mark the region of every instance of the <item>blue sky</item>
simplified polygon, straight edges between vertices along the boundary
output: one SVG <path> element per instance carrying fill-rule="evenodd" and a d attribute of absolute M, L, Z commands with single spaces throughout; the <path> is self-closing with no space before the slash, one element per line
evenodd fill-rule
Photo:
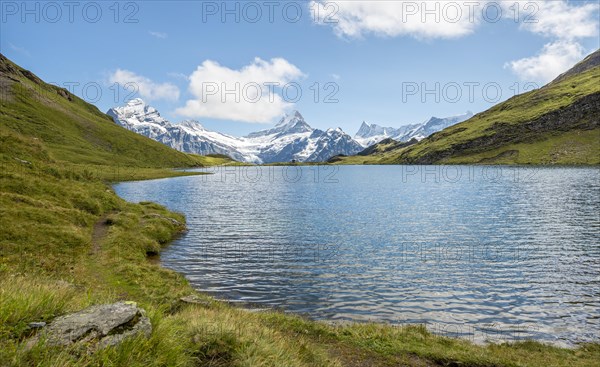
<path fill-rule="evenodd" d="M 123 90 L 116 94 L 112 84 L 134 83 L 138 96 L 158 108 L 165 117 L 175 122 L 188 118 L 199 120 L 208 128 L 240 136 L 273 125 L 286 110 L 298 109 L 311 125 L 318 128 L 341 127 L 353 136 L 363 121 L 394 127 L 422 121 L 432 116 L 444 117 L 469 111 L 480 112 L 524 89 L 543 84 L 598 48 L 598 1 L 509 1 L 497 6 L 485 1 L 477 2 L 471 13 L 465 13 L 465 2 L 453 2 L 463 10 L 460 18 L 445 1 L 423 18 L 422 2 L 401 1 L 359 2 L 283 2 L 274 8 L 273 18 L 269 19 L 270 2 L 239 2 L 239 22 L 229 13 L 223 22 L 224 2 L 162 1 L 136 2 L 75 2 L 71 20 L 68 7 L 61 2 L 54 3 L 5 1 L 1 3 L 0 49 L 3 54 L 47 81 L 62 85 L 74 82 L 73 91 L 104 110 L 123 103 L 128 94 Z M 279 87 L 270 91 L 264 84 L 276 82 L 286 86 L 287 99 Z M 233 92 L 225 96 L 220 87 L 233 88 L 239 83 L 237 103 Z M 333 23 L 324 23 L 324 16 L 330 14 Z M 234 1 L 226 5 L 236 13 Z M 301 90 L 303 96 L 296 98 L 296 90 Z M 256 16 L 256 8 L 261 9 L 262 16 Z M 283 12 L 283 4 L 287 4 L 287 16 Z M 102 95 L 95 97 L 99 85 Z"/>

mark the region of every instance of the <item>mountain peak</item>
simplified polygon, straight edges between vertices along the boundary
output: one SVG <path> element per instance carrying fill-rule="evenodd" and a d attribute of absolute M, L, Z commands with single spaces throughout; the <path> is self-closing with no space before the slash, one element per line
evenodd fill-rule
<path fill-rule="evenodd" d="M 153 107 L 147 104 L 140 98 L 135 98 L 126 102 L 124 106 L 115 107 L 110 109 L 107 114 L 112 117 L 115 122 L 123 126 L 125 125 L 132 126 L 147 123 L 154 123 L 163 126 L 169 125 L 169 122 L 161 116 L 159 112 Z"/>
<path fill-rule="evenodd" d="M 365 138 L 370 136 L 374 134 L 373 129 L 373 128 L 377 126 L 375 125 L 370 124 L 363 121 L 358 131 L 355 135 L 355 137 L 361 138 Z"/>
<path fill-rule="evenodd" d="M 148 106 L 141 98 L 134 98 L 128 101 L 127 101 L 124 107 L 128 107 L 133 108 L 142 109 Z"/>
<path fill-rule="evenodd" d="M 294 123 L 294 124 L 298 121 L 304 121 L 304 119 L 300 112 L 296 110 L 295 110 L 290 113 L 286 113 L 282 118 L 277 124 L 276 127 L 280 127 L 285 125 L 289 125 L 290 123 Z"/>
<path fill-rule="evenodd" d="M 299 111 L 295 110 L 292 113 L 292 115 L 296 118 L 303 120 L 304 120 L 303 116 L 301 115 Z"/>

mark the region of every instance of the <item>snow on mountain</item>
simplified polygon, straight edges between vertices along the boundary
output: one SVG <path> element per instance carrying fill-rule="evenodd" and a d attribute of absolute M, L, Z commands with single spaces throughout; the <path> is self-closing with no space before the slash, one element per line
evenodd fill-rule
<path fill-rule="evenodd" d="M 283 117 L 279 123 L 273 128 L 252 133 L 245 137 L 235 137 L 206 129 L 197 121 L 188 120 L 177 124 L 172 123 L 163 118 L 156 109 L 147 105 L 140 98 L 129 101 L 125 106 L 112 108 L 107 112 L 116 123 L 130 130 L 153 139 L 180 151 L 204 155 L 211 154 L 225 154 L 236 160 L 245 162 L 258 163 L 288 162 L 294 160 L 301 162 L 318 162 L 325 161 L 331 157 L 339 154 L 350 155 L 356 154 L 363 149 L 361 145 L 340 129 L 331 129 L 324 131 L 312 128 L 297 111 Z"/>
<path fill-rule="evenodd" d="M 237 137 L 206 129 L 198 121 L 188 120 L 176 124 L 164 119 L 155 108 L 145 103 L 142 99 L 137 98 L 130 101 L 124 106 L 112 108 L 107 112 L 116 123 L 130 130 L 160 142 L 180 151 L 204 155 L 213 154 L 223 154 L 241 162 L 260 163 L 287 162 L 294 160 L 300 162 L 323 162 L 336 155 L 352 155 L 387 138 L 405 142 L 414 138 L 420 140 L 438 131 L 468 119 L 474 115 L 469 112 L 464 115 L 445 118 L 433 117 L 424 123 L 402 126 L 398 128 L 384 127 L 363 122 L 354 139 L 340 129 L 329 129 L 325 131 L 312 128 L 297 111 L 283 117 L 275 127 L 252 133 L 244 137 Z"/>
<path fill-rule="evenodd" d="M 374 124 L 363 123 L 353 139 L 358 142 L 365 148 L 373 145 L 385 139 L 390 138 L 397 141 L 406 142 L 414 138 L 418 140 L 421 140 L 436 132 L 440 131 L 448 127 L 467 120 L 474 115 L 470 112 L 465 113 L 467 114 L 444 118 L 438 118 L 434 117 L 420 124 L 414 124 L 402 126 L 398 128 L 384 127 Z"/>
<path fill-rule="evenodd" d="M 473 113 L 469 111 L 467 113 L 462 115 L 444 118 L 433 117 L 421 125 L 417 128 L 411 131 L 405 136 L 403 136 L 397 140 L 404 141 L 408 141 L 414 138 L 421 140 L 435 133 L 454 125 L 467 120 L 473 117 Z"/>
<path fill-rule="evenodd" d="M 125 106 L 112 108 L 107 113 L 118 124 L 130 130 L 181 151 L 203 155 L 214 154 L 225 154 L 238 161 L 251 162 L 260 162 L 260 159 L 249 144 L 238 138 L 205 129 L 199 122 L 191 120 L 184 121 L 179 124 L 174 124 L 163 118 L 155 108 L 145 104 L 143 100 L 137 98 L 128 102 Z"/>
<path fill-rule="evenodd" d="M 374 124 L 370 124 L 363 122 L 359 130 L 355 136 L 354 139 L 366 148 L 388 138 L 398 140 L 409 132 L 416 129 L 422 125 L 416 124 L 403 126 L 398 128 L 384 127 Z"/>

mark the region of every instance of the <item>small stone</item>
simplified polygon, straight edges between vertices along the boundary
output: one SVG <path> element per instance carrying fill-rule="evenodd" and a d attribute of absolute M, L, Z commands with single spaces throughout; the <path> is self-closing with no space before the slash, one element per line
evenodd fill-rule
<path fill-rule="evenodd" d="M 30 165 L 31 165 L 31 162 L 24 160 L 15 157 L 15 161 L 16 160 L 21 163 L 23 164 Z"/>
<path fill-rule="evenodd" d="M 37 329 L 45 327 L 47 325 L 46 322 L 32 322 L 28 324 L 28 327 L 32 329 Z"/>
<path fill-rule="evenodd" d="M 272 310 L 268 308 L 242 308 L 243 311 L 253 313 L 257 313 L 268 312 Z"/>
<path fill-rule="evenodd" d="M 148 217 L 152 217 L 157 218 L 171 222 L 174 226 L 180 227 L 184 227 L 185 226 L 184 223 L 182 223 L 172 218 L 166 217 L 156 213 L 151 213 L 146 216 Z"/>
<path fill-rule="evenodd" d="M 180 301 L 184 303 L 193 304 L 199 305 L 207 307 L 210 306 L 210 301 L 205 300 L 195 295 L 191 295 L 180 298 Z"/>

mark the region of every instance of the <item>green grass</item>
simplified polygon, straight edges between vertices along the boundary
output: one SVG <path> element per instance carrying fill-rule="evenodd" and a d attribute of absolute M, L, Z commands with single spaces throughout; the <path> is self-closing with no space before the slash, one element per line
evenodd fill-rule
<path fill-rule="evenodd" d="M 278 312 L 252 313 L 196 293 L 182 275 L 160 267 L 154 258 L 184 227 L 185 217 L 154 203 L 128 203 L 116 196 L 108 183 L 112 181 L 153 178 L 185 174 L 170 168 L 216 164 L 235 164 L 224 157 L 200 157 L 183 154 L 117 127 L 94 108 L 76 99 L 69 101 L 60 96 L 42 94 L 16 71 L 11 76 L 23 82 L 26 87 L 15 87 L 14 82 L 0 104 L 0 254 L 0 366 L 293 366 L 524 366 L 592 366 L 600 357 L 599 345 L 585 345 L 575 349 L 563 349 L 532 342 L 507 345 L 478 346 L 465 341 L 439 337 L 418 326 L 400 328 L 371 324 L 333 326 Z M 118 346 L 91 353 L 78 346 L 67 348 L 48 347 L 42 342 L 30 348 L 24 348 L 33 332 L 27 324 L 39 321 L 51 322 L 55 317 L 93 305 L 118 300 L 134 301 L 147 310 L 153 325 L 152 337 L 131 339 Z M 178 299 L 192 293 L 209 302 L 205 306 L 184 304 Z M 6 75 L 6 64 L 0 63 L 0 83 Z"/>
<path fill-rule="evenodd" d="M 543 140 L 532 143 L 524 143 L 508 144 L 499 148 L 479 153 L 475 153 L 464 156 L 453 157 L 439 162 L 445 164 L 485 163 L 490 164 L 520 164 L 527 165 L 532 164 L 555 165 L 600 165 L 600 129 L 584 131 L 576 130 L 554 135 L 549 134 Z M 515 152 L 515 154 L 506 154 L 506 152 Z"/>

